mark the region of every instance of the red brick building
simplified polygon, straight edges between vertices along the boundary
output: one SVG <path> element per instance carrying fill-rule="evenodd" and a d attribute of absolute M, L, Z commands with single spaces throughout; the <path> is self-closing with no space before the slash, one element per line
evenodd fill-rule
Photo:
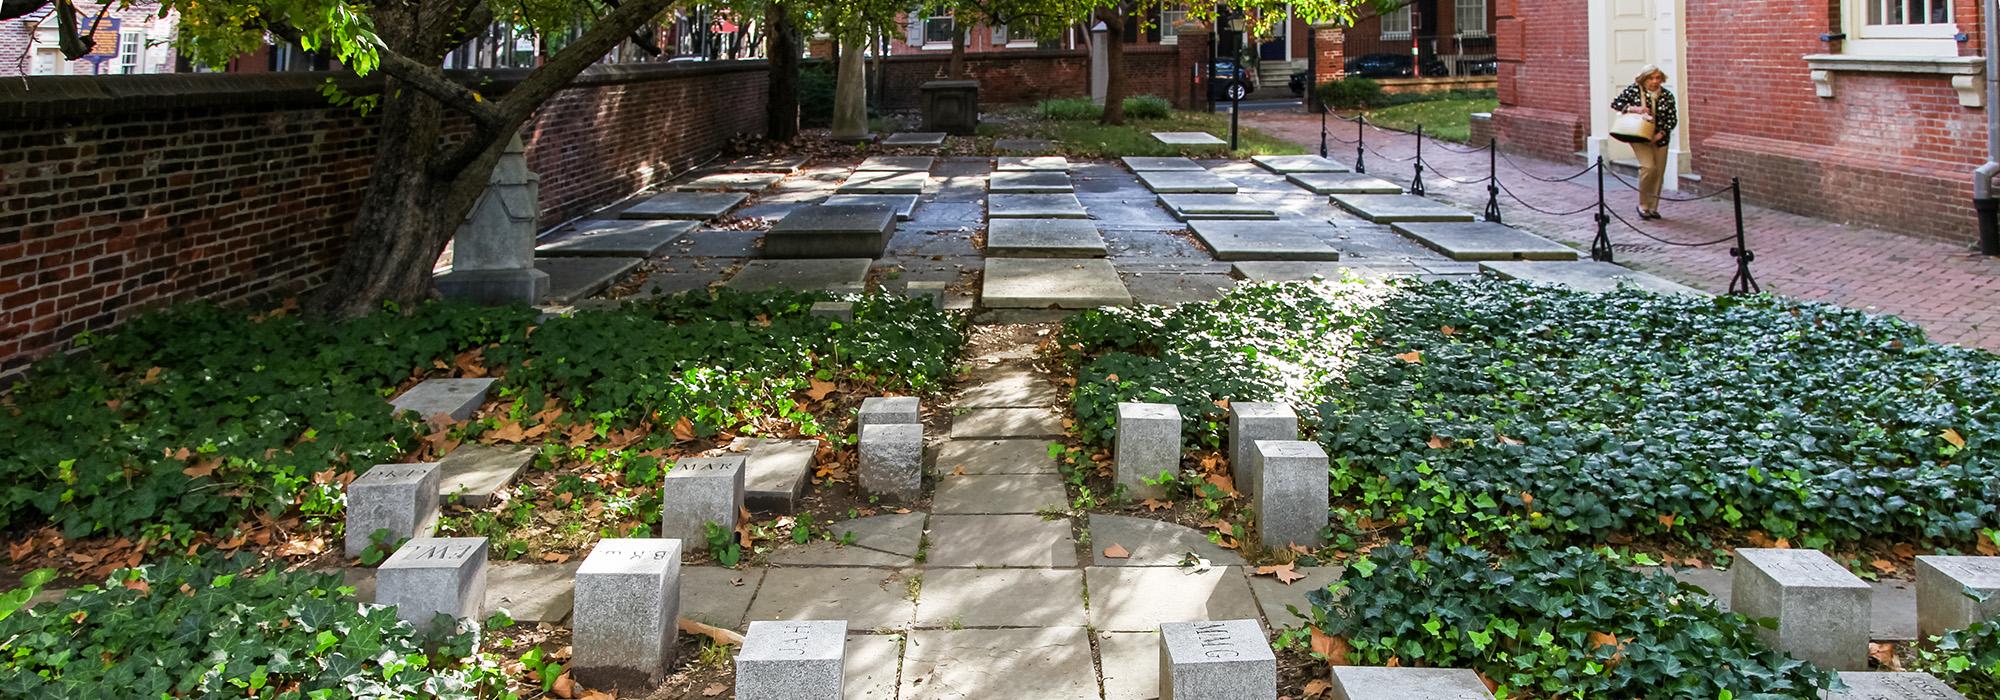
<path fill-rule="evenodd" d="M 176 55 L 170 43 L 173 39 L 177 17 L 173 13 L 161 18 L 157 2 L 136 2 L 127 8 L 114 5 L 98 19 L 103 3 L 78 2 L 76 7 L 80 32 L 89 32 L 93 41 L 93 50 L 85 57 L 72 61 L 62 56 L 58 43 L 58 19 L 52 5 L 19 18 L 0 22 L 0 77 L 16 77 L 30 75 L 106 75 L 168 73 L 176 70 Z"/>

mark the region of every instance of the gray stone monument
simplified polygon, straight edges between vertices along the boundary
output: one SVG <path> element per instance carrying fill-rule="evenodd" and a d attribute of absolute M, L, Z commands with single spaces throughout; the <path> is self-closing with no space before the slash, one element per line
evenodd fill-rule
<path fill-rule="evenodd" d="M 1252 458 L 1251 444 L 1259 440 L 1297 440 L 1299 436 L 1299 421 L 1297 415 L 1289 405 L 1277 402 L 1232 402 L 1229 407 L 1228 432 L 1230 461 L 1237 488 L 1246 495 L 1255 496 L 1255 488 L 1249 468 Z"/>
<path fill-rule="evenodd" d="M 864 426 L 876 424 L 921 424 L 921 401 L 915 397 L 870 397 L 864 399 L 859 410 L 859 425 Z"/>
<path fill-rule="evenodd" d="M 374 532 L 385 529 L 391 533 L 390 546 L 402 540 L 429 536 L 434 532 L 438 515 L 438 492 L 442 471 L 438 462 L 376 465 L 346 486 L 345 554 L 350 558 L 358 556 L 369 546 Z"/>
<path fill-rule="evenodd" d="M 742 456 L 686 459 L 676 464 L 665 476 L 662 492 L 662 513 L 660 532 L 662 537 L 698 542 L 706 542 L 706 527 L 710 522 L 733 531 L 744 506 L 746 458 Z"/>
<path fill-rule="evenodd" d="M 822 301 L 813 303 L 809 311 L 811 316 L 828 318 L 843 323 L 850 323 L 854 320 L 853 304 L 849 302 Z"/>
<path fill-rule="evenodd" d="M 444 297 L 484 303 L 540 303 L 549 291 L 549 275 L 534 268 L 535 226 L 539 212 L 539 176 L 528 170 L 521 138 L 516 134 L 511 139 L 495 166 L 488 185 L 453 238 L 452 272 L 435 280 Z"/>
<path fill-rule="evenodd" d="M 736 661 L 736 700 L 840 700 L 844 693 L 844 655 L 847 624 L 844 620 L 814 621 L 751 621 Z"/>
<path fill-rule="evenodd" d="M 1842 672 L 1837 675 L 1849 689 L 1841 691 L 1829 691 L 1824 694 L 1825 700 L 1966 700 L 1966 696 L 1959 693 L 1943 682 L 1927 673 Z"/>
<path fill-rule="evenodd" d="M 571 671 L 588 687 L 643 691 L 658 685 L 674 663 L 680 588 L 681 539 L 601 539 L 575 574 Z"/>
<path fill-rule="evenodd" d="M 945 306 L 945 297 L 947 289 L 947 283 L 940 281 L 912 281 L 906 284 L 905 294 L 907 298 L 928 300 L 934 308 L 942 310 Z"/>
<path fill-rule="evenodd" d="M 1792 656 L 1829 670 L 1867 670 L 1871 614 L 1871 587 L 1844 568 L 1817 550 L 1738 548 L 1738 560 L 1732 572 L 1731 609 L 1753 619 L 1774 618 L 1779 622 L 1776 630 L 1758 626 L 1755 631 L 1765 643 Z"/>
<path fill-rule="evenodd" d="M 1275 656 L 1256 619 L 1162 623 L 1159 629 L 1160 670 L 1159 700 L 1275 700 L 1277 676 Z"/>
<path fill-rule="evenodd" d="M 1267 548 L 1282 549 L 1293 543 L 1315 548 L 1322 544 L 1321 531 L 1326 525 L 1329 506 L 1329 457 L 1317 442 L 1291 440 L 1260 440 L 1252 444 L 1253 464 L 1250 470 L 1256 483 L 1253 495 L 1260 539 Z"/>
<path fill-rule="evenodd" d="M 1968 626 L 1974 622 L 2000 617 L 2000 557 L 1960 556 L 1918 556 L 1916 560 L 1916 579 L 1919 633 L 1925 638 Z M 1967 592 L 1985 596 L 1983 601 Z"/>
<path fill-rule="evenodd" d="M 878 423 L 861 426 L 859 438 L 859 478 L 863 490 L 870 494 L 888 496 L 907 503 L 921 498 L 923 450 L 923 425 L 914 423 Z"/>
<path fill-rule="evenodd" d="M 453 421 L 468 421 L 484 402 L 492 385 L 498 380 L 491 378 L 436 378 L 425 380 L 390 401 L 392 411 L 399 414 L 406 411 L 414 411 L 424 420 L 440 415 L 446 416 Z"/>
<path fill-rule="evenodd" d="M 1133 499 L 1156 498 L 1165 495 L 1166 489 L 1163 485 L 1150 485 L 1144 481 L 1155 479 L 1163 472 L 1178 474 L 1181 460 L 1181 417 L 1177 405 L 1128 402 L 1118 404 L 1117 433 L 1113 455 L 1117 483 L 1126 487 L 1127 495 Z"/>
<path fill-rule="evenodd" d="M 397 617 L 422 629 L 428 629 L 440 613 L 458 620 L 476 620 L 482 615 L 488 565 L 488 543 L 485 537 L 470 538 L 417 538 L 405 543 L 376 570 L 375 604 L 397 607 Z"/>
<path fill-rule="evenodd" d="M 1493 696 L 1475 671 L 1468 669 L 1453 669 L 1402 667 L 1335 666 L 1332 670 L 1330 700 L 1493 700 Z"/>

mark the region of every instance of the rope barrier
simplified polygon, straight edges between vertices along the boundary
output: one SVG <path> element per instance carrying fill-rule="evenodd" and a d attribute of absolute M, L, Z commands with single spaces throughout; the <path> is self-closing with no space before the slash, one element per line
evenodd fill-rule
<path fill-rule="evenodd" d="M 1711 193 L 1689 197 L 1673 197 L 1662 194 L 1658 197 L 1664 201 L 1685 202 L 1691 202 L 1717 198 L 1732 191 L 1724 188 Z M 1637 183 L 1628 180 L 1621 174 L 1615 171 L 1610 171 L 1614 179 L 1632 191 L 1640 191 Z"/>
<path fill-rule="evenodd" d="M 1471 154 L 1485 151 L 1487 147 L 1478 147 L 1466 149 L 1456 148 L 1447 144 L 1451 143 L 1434 137 L 1426 137 L 1432 142 L 1433 146 L 1449 152 L 1460 154 Z"/>
<path fill-rule="evenodd" d="M 1667 240 L 1651 234 L 1626 220 L 1615 210 L 1609 210 L 1613 218 L 1640 235 L 1666 245 L 1685 247 L 1703 247 L 1732 241 L 1736 240 L 1736 234 L 1732 233 L 1719 239 L 1698 243 L 1689 243 Z"/>
<path fill-rule="evenodd" d="M 1500 158 L 1518 172 L 1534 180 L 1551 183 L 1557 183 L 1570 181 L 1589 173 L 1599 167 L 1594 163 L 1573 174 L 1558 178 L 1548 178 L 1537 175 L 1516 163 L 1504 152 L 1499 152 Z"/>
<path fill-rule="evenodd" d="M 1502 192 L 1506 194 L 1516 202 L 1533 211 L 1553 216 L 1570 216 L 1590 211 L 1597 208 L 1598 204 L 1594 202 L 1575 210 L 1564 212 L 1559 212 L 1542 209 L 1527 202 L 1511 191 L 1503 182 L 1499 186 Z"/>
<path fill-rule="evenodd" d="M 1435 165 L 1424 159 L 1423 163 L 1429 170 L 1433 174 L 1452 182 L 1467 185 L 1473 185 L 1483 183 L 1493 179 L 1492 175 L 1481 177 L 1476 179 L 1468 180 L 1453 177 L 1440 172 Z"/>

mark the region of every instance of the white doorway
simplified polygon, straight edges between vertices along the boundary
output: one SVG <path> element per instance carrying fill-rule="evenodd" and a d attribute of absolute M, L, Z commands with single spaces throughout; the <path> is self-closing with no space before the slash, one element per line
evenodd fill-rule
<path fill-rule="evenodd" d="M 1590 41 L 1590 130 L 1587 140 L 1587 153 L 1592 157 L 1602 156 L 1608 162 L 1634 158 L 1630 147 L 1606 136 L 1614 116 L 1609 107 L 1611 100 L 1628 85 L 1645 65 L 1658 65 L 1670 77 L 1665 87 L 1675 93 L 1678 122 L 1673 138 L 1663 189 L 1678 190 L 1679 173 L 1687 169 L 1690 118 L 1685 65 L 1685 52 L 1683 0 L 1589 0 Z"/>

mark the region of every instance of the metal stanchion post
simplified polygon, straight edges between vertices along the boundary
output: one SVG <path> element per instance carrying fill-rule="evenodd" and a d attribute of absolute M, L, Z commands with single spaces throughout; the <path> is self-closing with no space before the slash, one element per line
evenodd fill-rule
<path fill-rule="evenodd" d="M 1503 223 L 1502 218 L 1498 205 L 1499 184 L 1497 178 L 1497 139 L 1490 139 L 1488 148 L 1489 154 L 1489 173 L 1487 186 L 1489 198 L 1484 215 L 1486 221 L 1496 223 Z"/>
<path fill-rule="evenodd" d="M 1230 129 L 1230 148 L 1233 152 L 1239 148 L 1238 135 L 1238 127 L 1240 108 L 1240 101 L 1241 93 L 1248 88 L 1238 90 L 1232 80 L 1232 85 L 1229 91 L 1231 106 Z M 1240 65 L 1236 68 L 1239 72 L 1243 70 Z"/>
<path fill-rule="evenodd" d="M 1327 115 L 1328 107 L 1322 103 L 1320 106 L 1320 130 L 1319 134 L 1320 138 L 1319 153 L 1320 157 L 1324 158 L 1328 156 L 1328 144 Z"/>
<path fill-rule="evenodd" d="M 1416 153 L 1413 163 L 1413 180 L 1410 190 L 1411 194 L 1422 196 L 1426 193 L 1422 178 L 1423 166 L 1422 150 L 1423 142 L 1423 124 L 1418 124 L 1416 131 Z"/>
<path fill-rule="evenodd" d="M 1591 256 L 1593 260 L 1604 262 L 1614 262 L 1612 247 L 1608 237 L 1608 223 L 1610 219 L 1605 200 L 1604 168 L 1603 159 L 1599 155 L 1594 166 L 1597 172 L 1597 212 L 1595 216 L 1597 227 L 1597 233 L 1591 245 Z"/>
<path fill-rule="evenodd" d="M 1761 293 L 1761 288 L 1752 275 L 1749 266 L 1754 259 L 1754 254 L 1748 249 L 1742 212 L 1740 178 L 1733 177 L 1731 186 L 1736 230 L 1735 246 L 1730 249 L 1731 256 L 1737 258 L 1737 270 L 1730 283 L 1729 292 L 1731 295 Z"/>
<path fill-rule="evenodd" d="M 1365 112 L 1358 114 L 1357 120 L 1356 161 L 1355 172 L 1364 174 L 1367 172 L 1365 158 L 1365 148 L 1366 120 Z"/>

